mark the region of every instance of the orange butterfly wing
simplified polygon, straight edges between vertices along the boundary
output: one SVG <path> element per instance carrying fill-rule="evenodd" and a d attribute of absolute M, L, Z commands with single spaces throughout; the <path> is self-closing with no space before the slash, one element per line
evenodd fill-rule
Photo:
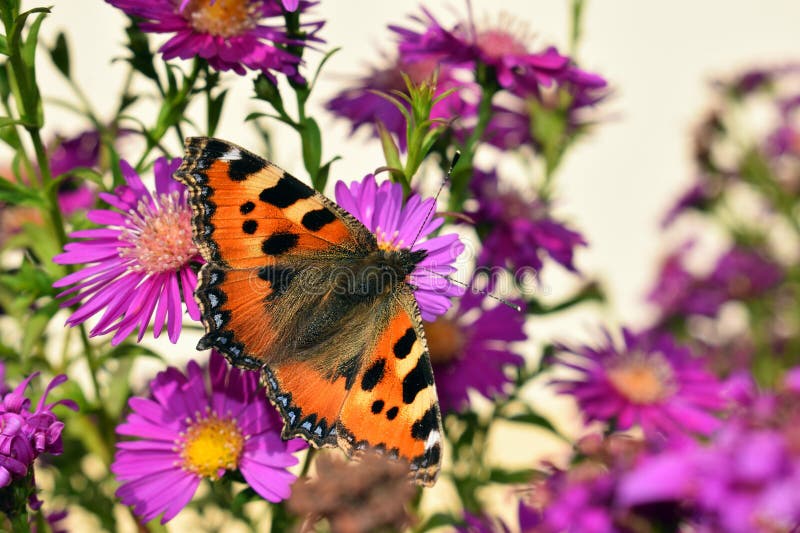
<path fill-rule="evenodd" d="M 320 194 L 267 161 L 227 141 L 205 138 L 189 138 L 186 142 L 186 157 L 175 177 L 189 188 L 195 239 L 207 264 L 201 269 L 196 295 L 201 308 L 206 332 L 197 349 L 217 348 L 234 364 L 263 372 L 270 398 L 284 417 L 283 438 L 302 436 L 317 446 L 339 446 L 349 454 L 373 447 L 410 462 L 416 479 L 427 486 L 434 482 L 439 469 L 441 450 L 441 419 L 418 306 L 407 284 L 393 302 L 386 302 L 391 308 L 388 319 L 367 354 L 323 375 L 313 363 L 313 353 L 307 353 L 308 360 L 289 357 L 267 366 L 262 355 L 286 342 L 274 326 L 269 300 L 279 298 L 292 279 L 286 262 L 297 257 L 329 253 L 333 248 L 343 253 L 376 249 L 375 237 L 354 217 Z"/>
<path fill-rule="evenodd" d="M 429 354 L 416 302 L 409 288 L 399 296 L 390 319 L 370 352 L 366 354 L 358 371 L 336 377 L 333 381 L 322 375 L 309 364 L 301 362 L 284 363 L 265 370 L 270 396 L 285 420 L 284 438 L 300 435 L 318 446 L 339 446 L 349 455 L 367 449 L 377 449 L 408 462 L 417 481 L 426 485 L 433 485 L 440 468 L 442 445 L 442 425 Z"/>

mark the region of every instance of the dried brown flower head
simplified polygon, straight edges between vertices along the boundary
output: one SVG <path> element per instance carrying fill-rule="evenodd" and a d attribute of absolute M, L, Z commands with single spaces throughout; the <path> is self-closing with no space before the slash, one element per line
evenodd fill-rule
<path fill-rule="evenodd" d="M 307 525 L 322 519 L 327 519 L 333 533 L 359 533 L 378 530 L 388 527 L 401 528 L 410 524 L 411 516 L 407 510 L 407 505 L 417 490 L 409 478 L 409 466 L 406 462 L 390 459 L 378 453 L 363 453 L 357 461 L 347 461 L 333 453 L 322 453 L 316 460 L 316 477 L 300 479 L 294 486 L 288 504 L 289 511 L 301 515 L 307 515 Z"/>

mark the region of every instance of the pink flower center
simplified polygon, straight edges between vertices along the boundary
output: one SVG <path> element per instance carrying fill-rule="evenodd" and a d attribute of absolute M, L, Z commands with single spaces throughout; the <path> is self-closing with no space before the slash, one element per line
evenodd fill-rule
<path fill-rule="evenodd" d="M 508 55 L 523 55 L 527 53 L 526 47 L 518 38 L 508 31 L 501 29 L 491 29 L 479 32 L 476 38 L 476 43 L 486 57 L 493 60 L 497 60 Z"/>
<path fill-rule="evenodd" d="M 248 0 L 190 0 L 184 10 L 183 15 L 197 32 L 225 38 L 240 35 L 254 28 L 260 18 L 262 2 L 258 1 L 252 2 Z"/>
<path fill-rule="evenodd" d="M 157 199 L 155 208 L 151 208 L 147 202 L 141 200 L 136 209 L 130 212 L 129 225 L 122 233 L 122 238 L 133 246 L 120 248 L 120 256 L 134 259 L 133 270 L 150 273 L 175 272 L 184 266 L 199 253 L 192 239 L 191 211 L 185 202 L 181 202 L 178 192 L 160 195 Z"/>
<path fill-rule="evenodd" d="M 225 470 L 237 469 L 246 438 L 240 430 L 235 420 L 227 418 L 219 418 L 214 412 L 208 412 L 205 417 L 190 422 L 189 426 L 176 441 L 183 469 L 199 476 L 206 477 L 214 480 L 219 479 Z"/>
<path fill-rule="evenodd" d="M 672 395 L 675 391 L 675 382 L 673 368 L 662 354 L 650 354 L 646 355 L 639 352 L 629 353 L 614 360 L 607 370 L 608 379 L 616 390 L 623 396 L 635 404 L 645 405 L 654 404 Z"/>

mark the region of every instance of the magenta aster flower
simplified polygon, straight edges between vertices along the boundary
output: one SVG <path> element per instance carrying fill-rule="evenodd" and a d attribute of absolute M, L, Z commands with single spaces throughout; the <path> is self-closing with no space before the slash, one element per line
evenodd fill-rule
<path fill-rule="evenodd" d="M 290 46 L 304 46 L 307 41 L 320 41 L 315 34 L 323 26 L 321 22 L 302 24 L 306 35 L 304 39 L 288 37 L 283 18 L 283 11 L 286 7 L 301 11 L 313 6 L 315 2 L 291 0 L 266 0 L 262 1 L 244 0 L 120 0 L 106 0 L 112 5 L 123 10 L 129 15 L 142 19 L 138 26 L 145 32 L 174 34 L 160 49 L 165 59 L 179 58 L 188 59 L 198 56 L 204 59 L 215 69 L 223 71 L 232 70 L 243 76 L 247 69 L 261 72 L 273 81 L 278 81 L 273 73 L 280 73 L 295 81 L 302 82 L 303 78 L 299 73 L 300 58 L 285 49 Z"/>
<path fill-rule="evenodd" d="M 519 191 L 509 188 L 503 190 L 495 173 L 476 170 L 471 185 L 478 201 L 478 209 L 468 214 L 477 222 L 479 232 L 486 232 L 482 249 L 478 258 L 478 265 L 490 267 L 499 266 L 514 269 L 530 267 L 538 272 L 543 268 L 543 257 L 548 256 L 569 270 L 575 271 L 573 260 L 575 247 L 586 245 L 584 237 L 556 221 L 550 215 L 548 206 L 536 199 L 529 200 Z"/>
<path fill-rule="evenodd" d="M 283 441 L 280 435 L 282 424 L 279 416 L 267 401 L 264 389 L 258 385 L 258 373 L 229 367 L 221 355 L 212 351 L 207 372 L 210 382 L 210 390 L 203 370 L 193 360 L 189 364 L 185 375 L 173 366 L 159 373 L 150 384 L 151 398 L 133 397 L 128 401 L 132 411 L 117 429 L 118 434 L 136 438 L 119 442 L 111 470 L 122 484 L 116 493 L 124 504 L 132 506 L 135 513 L 147 522 L 162 513 L 161 523 L 171 520 L 192 498 L 202 479 L 219 480 L 228 470 L 239 470 L 246 481 L 259 495 L 271 502 L 278 502 L 290 496 L 290 486 L 296 477 L 286 469 L 299 462 L 293 453 L 307 446 L 301 439 Z"/>
<path fill-rule="evenodd" d="M 49 151 L 50 157 L 49 161 L 51 174 L 55 177 L 65 174 L 78 167 L 94 168 L 98 167 L 101 143 L 99 132 L 95 130 L 88 130 L 74 137 L 60 140 Z M 72 177 L 68 177 L 59 184 L 58 199 L 59 207 L 64 214 L 69 215 L 75 212 L 93 207 L 95 197 L 95 191 L 90 185 Z"/>
<path fill-rule="evenodd" d="M 447 277 L 456 271 L 454 263 L 464 248 L 456 233 L 429 237 L 444 224 L 444 218 L 435 216 L 428 218 L 435 206 L 435 199 L 422 200 L 418 194 L 412 194 L 404 203 L 402 185 L 386 181 L 379 185 L 370 173 L 361 182 L 355 181 L 347 185 L 341 181 L 336 184 L 336 199 L 340 206 L 348 211 L 374 233 L 380 247 L 387 249 L 400 249 L 409 248 L 413 251 L 424 250 L 427 254 L 410 275 L 408 281 L 412 285 L 423 319 L 432 320 L 446 311 L 451 305 L 450 297 L 462 294 L 464 288 L 451 282 Z"/>
<path fill-rule="evenodd" d="M 484 307 L 485 297 L 481 294 L 468 291 L 451 312 L 433 322 L 425 322 L 425 330 L 436 382 L 440 405 L 443 412 L 454 412 L 462 409 L 468 405 L 468 390 L 474 390 L 490 400 L 504 394 L 504 387 L 514 381 L 506 373 L 506 368 L 524 365 L 524 359 L 513 350 L 510 343 L 527 339 L 524 331 L 525 315 L 504 305 L 498 305 L 488 308 Z"/>
<path fill-rule="evenodd" d="M 0 488 L 9 485 L 13 479 L 24 477 L 36 458 L 43 453 L 57 455 L 62 452 L 61 434 L 65 424 L 58 420 L 52 409 L 59 404 L 74 410 L 78 409 L 77 404 L 71 400 L 64 399 L 49 404 L 45 403 L 50 391 L 67 380 L 65 375 L 56 376 L 47 386 L 35 408 L 31 411 L 31 400 L 23 395 L 31 380 L 39 374 L 35 372 L 22 381 L 15 389 L 0 396 Z"/>
<path fill-rule="evenodd" d="M 599 421 L 611 424 L 617 429 L 626 430 L 635 425 L 640 426 L 648 437 L 660 436 L 671 437 L 688 433 L 709 434 L 719 426 L 721 422 L 711 413 L 724 407 L 721 385 L 713 375 L 704 368 L 703 361 L 693 356 L 688 349 L 677 345 L 668 334 L 635 333 L 623 329 L 624 346 L 616 347 L 607 332 L 605 343 L 597 347 L 584 346 L 576 350 L 562 346 L 561 350 L 577 357 L 560 357 L 559 364 L 579 372 L 574 378 L 565 378 L 554 381 L 559 391 L 575 397 L 587 421 Z"/>
<path fill-rule="evenodd" d="M 106 227 L 73 232 L 70 237 L 84 240 L 68 243 L 63 253 L 53 258 L 54 262 L 61 264 L 86 264 L 84 268 L 57 281 L 55 287 L 71 287 L 57 296 L 69 298 L 62 303 L 63 308 L 84 302 L 66 321 L 72 327 L 102 312 L 98 321 L 91 331 L 92 336 L 115 332 L 111 343 L 117 345 L 134 330 L 139 329 L 138 341 L 142 339 L 152 317 L 155 337 L 159 336 L 166 324 L 170 341 L 176 343 L 181 330 L 182 312 L 182 298 L 191 319 L 199 320 L 200 313 L 192 295 L 198 280 L 191 264 L 201 260 L 192 239 L 191 212 L 187 204 L 185 187 L 170 178 L 179 165 L 180 158 L 169 162 L 163 157 L 155 162 L 155 194 L 150 193 L 132 167 L 123 161 L 120 166 L 128 185 L 118 187 L 114 194 L 102 193 L 100 197 L 117 210 L 96 209 L 88 212 L 88 220 Z"/>
<path fill-rule="evenodd" d="M 376 124 L 380 121 L 398 140 L 401 147 L 405 149 L 406 137 L 406 120 L 394 104 L 374 91 L 391 94 L 396 90 L 407 94 L 407 88 L 401 73 L 407 74 L 416 85 L 429 79 L 438 71 L 436 96 L 454 88 L 460 89 L 433 105 L 430 118 L 453 122 L 450 126 L 462 135 L 464 128 L 471 126 L 476 116 L 478 98 L 477 87 L 474 82 L 462 80 L 457 70 L 447 65 L 440 65 L 430 60 L 412 62 L 406 60 L 401 56 L 384 66 L 379 67 L 373 66 L 367 74 L 359 79 L 351 86 L 343 90 L 327 103 L 326 108 L 339 117 L 349 120 L 352 125 L 351 134 L 362 126 L 366 125 L 373 128 L 373 134 L 377 136 Z"/>

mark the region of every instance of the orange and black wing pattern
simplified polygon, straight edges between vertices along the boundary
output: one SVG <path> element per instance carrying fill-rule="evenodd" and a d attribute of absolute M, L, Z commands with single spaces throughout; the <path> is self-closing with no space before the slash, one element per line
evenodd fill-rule
<path fill-rule="evenodd" d="M 340 446 L 349 456 L 368 449 L 377 449 L 391 457 L 403 459 L 411 465 L 412 475 L 418 483 L 433 485 L 439 472 L 442 449 L 442 423 L 429 355 L 416 302 L 409 288 L 400 294 L 385 325 L 371 350 L 364 354 L 359 366 L 346 369 L 332 378 L 321 374 L 309 364 L 292 362 L 265 371 L 270 395 L 285 420 L 284 437 L 302 436 L 318 446 Z"/>

